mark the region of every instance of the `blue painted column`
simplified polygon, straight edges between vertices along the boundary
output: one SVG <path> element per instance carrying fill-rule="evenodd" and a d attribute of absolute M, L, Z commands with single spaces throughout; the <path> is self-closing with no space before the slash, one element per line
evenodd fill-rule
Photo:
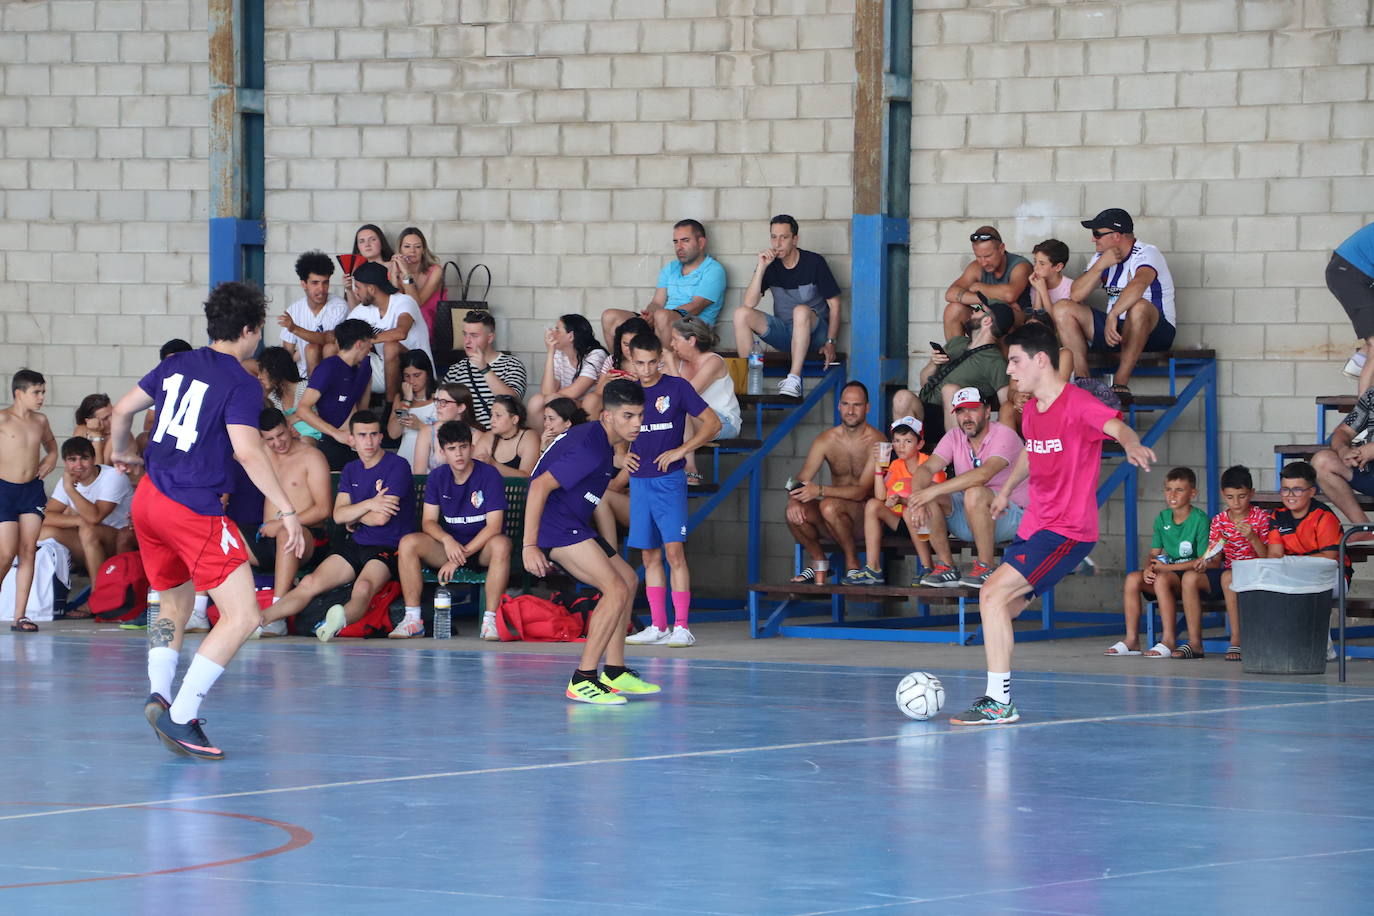
<path fill-rule="evenodd" d="M 209 269 L 211 287 L 230 280 L 250 280 L 262 287 L 264 280 L 263 250 L 265 235 L 263 220 L 264 174 L 263 136 L 264 34 L 263 0 L 210 0 L 208 10 L 209 31 L 210 111 L 210 170 Z"/>

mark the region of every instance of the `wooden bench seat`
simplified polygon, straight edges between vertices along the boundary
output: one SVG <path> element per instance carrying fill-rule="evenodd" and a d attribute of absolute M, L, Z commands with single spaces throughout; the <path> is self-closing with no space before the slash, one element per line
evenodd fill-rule
<path fill-rule="evenodd" d="M 1141 353 L 1137 364 L 1138 368 L 1160 368 L 1167 367 L 1171 360 L 1208 360 L 1215 359 L 1215 350 L 1206 348 L 1188 348 L 1169 351 L 1150 351 Z M 1119 354 L 1105 351 L 1089 351 L 1088 358 L 1090 368 L 1111 368 L 1119 364 Z"/>

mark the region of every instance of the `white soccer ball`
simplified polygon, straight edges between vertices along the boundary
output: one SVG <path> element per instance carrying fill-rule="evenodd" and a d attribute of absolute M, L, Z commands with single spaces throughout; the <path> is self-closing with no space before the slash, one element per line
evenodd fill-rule
<path fill-rule="evenodd" d="M 940 711 L 945 699 L 945 691 L 939 679 L 933 675 L 926 672 L 913 672 L 902 678 L 896 689 L 896 701 L 898 707 L 904 715 L 915 720 L 926 720 Z"/>

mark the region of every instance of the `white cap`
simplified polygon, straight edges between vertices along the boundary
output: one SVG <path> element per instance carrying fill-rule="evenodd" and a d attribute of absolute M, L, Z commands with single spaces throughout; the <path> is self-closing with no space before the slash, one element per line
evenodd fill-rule
<path fill-rule="evenodd" d="M 965 387 L 958 390 L 954 395 L 951 402 L 951 410 L 956 410 L 962 407 L 969 406 L 981 406 L 984 402 L 981 393 L 976 387 Z"/>
<path fill-rule="evenodd" d="M 909 426 L 918 436 L 922 434 L 923 425 L 921 421 L 913 416 L 908 415 L 895 419 L 890 426 L 890 430 L 900 426 Z"/>

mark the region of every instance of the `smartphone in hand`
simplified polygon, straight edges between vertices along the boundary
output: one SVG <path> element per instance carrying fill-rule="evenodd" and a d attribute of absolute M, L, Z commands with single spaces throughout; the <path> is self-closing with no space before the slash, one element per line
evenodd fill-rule
<path fill-rule="evenodd" d="M 935 341 L 929 341 L 932 350 L 943 355 L 947 355 L 943 345 Z"/>

